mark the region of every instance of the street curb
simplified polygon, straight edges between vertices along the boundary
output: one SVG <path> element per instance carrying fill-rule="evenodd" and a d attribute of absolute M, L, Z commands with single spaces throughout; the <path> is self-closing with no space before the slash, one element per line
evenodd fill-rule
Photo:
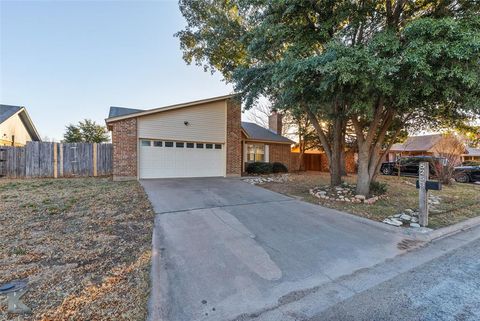
<path fill-rule="evenodd" d="M 347 216 L 357 222 L 381 229 L 387 232 L 392 232 L 396 234 L 405 236 L 405 237 L 420 241 L 429 242 L 448 236 L 452 235 L 457 233 L 480 225 L 480 215 L 452 225 L 435 230 L 428 228 L 410 228 L 391 226 L 381 222 L 372 220 L 352 214 L 332 209 L 329 209 L 341 215 Z M 317 205 L 323 207 L 325 206 L 319 205 Z"/>
<path fill-rule="evenodd" d="M 428 242 L 443 238 L 460 232 L 466 230 L 479 226 L 480 226 L 480 215 L 455 224 L 450 226 L 444 227 L 436 230 L 432 230 L 425 233 L 419 232 L 414 232 L 413 235 L 416 239 L 423 241 Z"/>

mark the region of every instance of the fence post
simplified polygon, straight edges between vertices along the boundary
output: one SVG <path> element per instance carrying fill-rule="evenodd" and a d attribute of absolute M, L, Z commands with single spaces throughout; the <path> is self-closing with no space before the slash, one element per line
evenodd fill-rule
<path fill-rule="evenodd" d="M 96 177 L 97 175 L 97 143 L 93 143 L 93 176 Z"/>
<path fill-rule="evenodd" d="M 56 178 L 58 177 L 57 170 L 57 143 L 53 143 L 53 164 L 54 178 Z"/>
<path fill-rule="evenodd" d="M 64 166 L 63 153 L 63 144 L 61 143 L 59 144 L 60 160 L 60 164 L 59 162 L 60 170 L 60 177 L 63 177 L 64 175 L 63 170 Z"/>

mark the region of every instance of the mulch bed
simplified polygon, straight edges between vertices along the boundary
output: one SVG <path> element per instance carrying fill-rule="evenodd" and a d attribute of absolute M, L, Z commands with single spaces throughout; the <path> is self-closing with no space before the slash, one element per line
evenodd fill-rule
<path fill-rule="evenodd" d="M 75 179 L 0 180 L 0 224 L 1 228 L 0 247 L 0 285 L 12 280 L 28 278 L 30 288 L 23 298 L 23 302 L 32 309 L 33 315 L 25 316 L 25 320 L 144 320 L 146 316 L 147 300 L 149 293 L 149 275 L 153 221 L 153 210 L 139 182 L 114 182 L 107 178 L 79 178 Z M 5 303 L 0 305 L 0 318 L 12 319 L 14 315 L 7 315 Z"/>

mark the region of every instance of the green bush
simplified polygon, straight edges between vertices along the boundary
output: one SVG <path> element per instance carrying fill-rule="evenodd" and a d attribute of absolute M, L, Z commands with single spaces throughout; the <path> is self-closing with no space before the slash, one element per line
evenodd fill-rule
<path fill-rule="evenodd" d="M 246 172 L 250 174 L 271 174 L 273 171 L 273 166 L 271 163 L 265 162 L 255 162 L 247 164 L 246 168 Z"/>
<path fill-rule="evenodd" d="M 370 185 L 370 193 L 377 195 L 382 195 L 386 193 L 387 191 L 387 185 L 388 184 L 379 182 L 373 181 L 372 181 Z"/>
<path fill-rule="evenodd" d="M 288 172 L 288 168 L 282 163 L 278 162 L 274 162 L 272 165 L 273 174 L 274 173 L 286 173 Z"/>

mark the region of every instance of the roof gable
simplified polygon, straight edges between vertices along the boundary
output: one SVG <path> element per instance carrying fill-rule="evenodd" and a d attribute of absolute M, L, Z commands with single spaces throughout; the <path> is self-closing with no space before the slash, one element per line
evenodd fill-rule
<path fill-rule="evenodd" d="M 265 128 L 254 123 L 246 122 L 241 122 L 242 127 L 248 139 L 269 142 L 286 143 L 291 144 L 295 142 L 287 138 L 277 134 L 268 129 Z"/>

